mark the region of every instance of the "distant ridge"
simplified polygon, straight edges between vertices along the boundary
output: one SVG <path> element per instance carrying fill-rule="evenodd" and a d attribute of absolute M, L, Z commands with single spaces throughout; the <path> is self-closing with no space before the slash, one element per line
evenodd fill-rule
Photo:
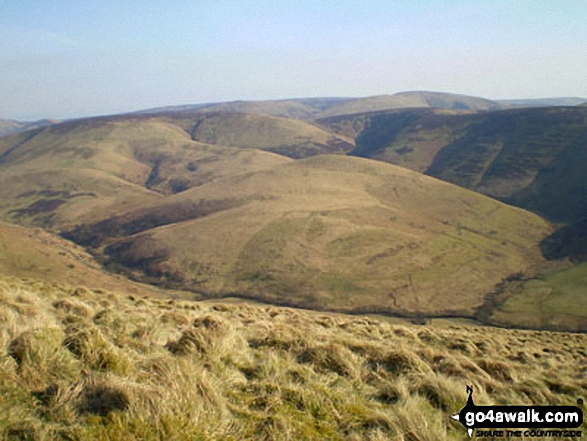
<path fill-rule="evenodd" d="M 255 113 L 269 116 L 300 119 L 310 119 L 318 117 L 322 112 L 337 104 L 355 100 L 355 98 L 301 98 L 299 99 L 287 99 L 255 101 L 248 101 L 240 100 L 227 102 L 211 103 L 177 106 L 162 107 L 144 110 L 136 113 L 147 114 L 171 113 L 190 114 L 197 112 L 226 112 Z"/>
<path fill-rule="evenodd" d="M 166 106 L 134 111 L 114 116 L 137 115 L 159 115 L 163 114 L 190 115 L 201 113 L 221 112 L 258 114 L 275 117 L 308 120 L 363 113 L 415 108 L 425 108 L 472 112 L 502 110 L 514 108 L 573 106 L 587 105 L 587 98 L 575 97 L 567 97 L 494 100 L 461 94 L 426 91 L 406 91 L 393 94 L 386 94 L 363 97 L 317 97 L 265 100 L 242 100 Z M 42 119 L 37 121 L 25 122 L 9 119 L 0 119 L 0 137 L 61 122 L 53 119 Z"/>
<path fill-rule="evenodd" d="M 227 102 L 162 107 L 144 110 L 134 113 L 147 114 L 174 113 L 189 114 L 203 112 L 230 112 L 253 113 L 285 118 L 306 119 L 316 119 L 361 113 L 413 108 L 423 108 L 446 109 L 466 111 L 482 111 L 501 110 L 513 108 L 563 106 L 577 106 L 587 102 L 587 98 L 573 97 L 542 98 L 530 99 L 496 100 L 459 94 L 424 91 L 406 91 L 390 95 L 386 94 L 366 97 L 327 97 L 250 101 L 242 100 Z"/>
<path fill-rule="evenodd" d="M 167 113 L 222 112 L 232 112 L 255 113 L 271 116 L 301 119 L 312 119 L 366 112 L 421 107 L 478 111 L 483 110 L 498 110 L 505 107 L 500 103 L 482 98 L 448 93 L 417 91 L 410 91 L 397 93 L 392 95 L 382 95 L 354 98 L 345 97 L 288 99 L 259 101 L 239 101 L 165 107 L 144 110 L 136 113 L 149 114 Z"/>
<path fill-rule="evenodd" d="M 54 124 L 58 122 L 57 120 L 45 119 L 40 120 L 31 122 L 22 122 L 14 120 L 8 119 L 0 119 L 0 137 L 2 137 L 32 129 L 45 127 L 49 125 Z"/>
<path fill-rule="evenodd" d="M 557 97 L 555 98 L 520 99 L 510 100 L 498 100 L 497 102 L 507 107 L 539 107 L 562 106 L 568 106 L 587 105 L 587 98 L 573 97 Z"/>

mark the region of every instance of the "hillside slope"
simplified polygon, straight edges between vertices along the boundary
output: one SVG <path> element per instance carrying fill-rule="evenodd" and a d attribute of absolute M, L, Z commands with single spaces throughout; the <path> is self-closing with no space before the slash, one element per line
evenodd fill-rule
<path fill-rule="evenodd" d="M 258 149 L 272 152 L 293 158 L 302 158 L 319 154 L 340 153 L 346 153 L 354 148 L 354 140 L 330 133 L 321 128 L 306 122 L 290 119 L 272 117 L 261 115 L 238 113 L 214 113 L 194 117 L 193 125 L 190 131 L 192 139 L 205 143 Z"/>
<path fill-rule="evenodd" d="M 444 148 L 436 157 L 427 174 L 455 183 L 530 210 L 557 222 L 572 222 L 587 218 L 587 181 L 583 166 L 587 157 L 587 111 L 583 108 L 545 108 L 492 114 L 471 127 L 463 137 Z"/>
<path fill-rule="evenodd" d="M 391 312 L 401 314 L 472 314 L 495 284 L 512 272 L 529 271 L 542 260 L 537 244 L 550 230 L 547 224 L 536 216 L 451 185 L 395 166 L 357 158 L 334 156 L 320 156 L 278 166 L 268 170 L 215 181 L 99 222 L 82 224 L 66 233 L 66 237 L 93 248 L 108 265 L 143 281 L 195 291 L 205 297 L 234 295 L 276 303 L 331 310 Z"/>
<path fill-rule="evenodd" d="M 152 294 L 157 290 L 147 285 L 142 285 L 131 281 L 124 277 L 107 272 L 82 248 L 62 238 L 46 232 L 39 228 L 29 228 L 0 222 L 0 276 L 5 277 L 14 277 L 19 279 L 36 280 L 48 283 L 61 283 L 65 281 L 75 287 L 81 286 L 96 289 L 123 291 L 130 293 L 144 292 Z"/>
<path fill-rule="evenodd" d="M 27 132 L 0 140 L 0 215 L 3 220 L 58 228 L 63 225 L 112 216 L 123 210 L 160 200 L 167 194 L 176 193 L 222 177 L 259 170 L 290 161 L 282 156 L 257 150 L 208 145 L 192 141 L 187 133 L 179 126 L 160 119 L 106 118 L 64 123 L 43 129 Z"/>
<path fill-rule="evenodd" d="M 354 135 L 356 147 L 349 154 L 353 156 L 369 158 L 402 166 L 423 173 L 429 168 L 438 153 L 446 146 L 458 139 L 466 129 L 470 125 L 482 117 L 473 112 L 458 110 L 420 109 L 404 109 L 392 111 L 330 117 L 317 120 L 318 123 L 327 127 L 332 131 L 343 133 L 350 137 Z"/>

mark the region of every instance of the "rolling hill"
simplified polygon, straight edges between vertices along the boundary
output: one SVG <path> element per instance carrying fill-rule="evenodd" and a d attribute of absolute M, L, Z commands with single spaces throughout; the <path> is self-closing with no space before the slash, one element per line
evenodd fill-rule
<path fill-rule="evenodd" d="M 537 242 L 551 231 L 548 225 L 538 217 L 451 185 L 394 166 L 356 158 L 333 156 L 320 156 L 283 164 L 267 170 L 226 178 L 197 187 L 99 222 L 87 223 L 65 232 L 65 236 L 83 245 L 91 247 L 106 265 L 139 280 L 174 288 L 188 289 L 205 297 L 235 296 L 295 306 L 344 311 L 374 311 L 400 314 L 471 315 L 494 285 L 513 272 L 530 271 L 542 261 Z"/>
<path fill-rule="evenodd" d="M 319 156 L 297 161 L 276 154 L 246 147 L 247 136 L 258 137 L 257 126 L 268 123 L 276 132 L 266 138 L 281 143 L 279 136 L 291 137 L 298 127 L 312 132 L 315 139 L 329 134 L 313 125 L 295 121 L 289 126 L 280 119 L 241 115 L 219 120 L 217 116 L 180 117 L 146 115 L 111 117 L 72 121 L 0 140 L 0 214 L 5 221 L 45 227 L 89 248 L 109 268 L 129 274 L 136 279 L 178 289 L 188 289 L 204 297 L 238 296 L 298 306 L 349 311 L 377 311 L 409 315 L 424 313 L 435 315 L 463 314 L 470 316 L 483 302 L 483 296 L 511 272 L 530 271 L 542 261 L 538 242 L 552 230 L 541 218 L 473 193 L 393 165 L 347 156 Z M 190 139 L 211 133 L 204 128 L 218 128 L 216 136 L 205 141 L 228 142 L 231 130 L 221 131 L 222 121 L 242 129 L 235 137 L 243 147 L 212 145 Z"/>
<path fill-rule="evenodd" d="M 229 175 L 255 171 L 290 160 L 282 156 L 257 150 L 208 145 L 192 141 L 188 134 L 177 125 L 154 118 L 117 118 L 109 118 L 73 121 L 0 139 L 0 212 L 4 220 L 59 229 L 63 225 L 112 216 L 124 209 L 141 206 L 147 202 L 161 200 L 165 194 L 175 193 Z"/>
<path fill-rule="evenodd" d="M 148 285 L 141 284 L 131 281 L 126 278 L 106 271 L 82 248 L 58 236 L 49 233 L 39 228 L 24 227 L 0 222 L 0 277 L 26 280 L 30 283 L 39 282 L 50 284 L 59 285 L 66 283 L 73 288 L 119 291 L 135 294 L 139 292 L 154 295 L 158 290 Z"/>

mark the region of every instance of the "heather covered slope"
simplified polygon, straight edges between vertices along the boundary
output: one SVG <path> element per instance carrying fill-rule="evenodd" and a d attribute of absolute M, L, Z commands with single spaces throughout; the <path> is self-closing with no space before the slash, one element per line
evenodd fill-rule
<path fill-rule="evenodd" d="M 477 113 L 444 111 L 423 109 L 324 119 L 319 121 L 333 130 L 350 135 L 356 126 L 356 147 L 350 154 L 379 160 L 407 167 L 529 210 L 558 222 L 574 222 L 587 218 L 587 182 L 584 168 L 587 152 L 587 108 L 570 107 L 523 109 Z"/>
<path fill-rule="evenodd" d="M 355 156 L 369 158 L 402 166 L 423 173 L 430 167 L 438 153 L 445 147 L 458 139 L 469 126 L 482 117 L 474 112 L 458 110 L 420 109 L 404 110 L 385 112 L 338 116 L 321 119 L 316 121 L 334 131 L 354 137 L 356 146 L 349 154 Z"/>
<path fill-rule="evenodd" d="M 483 296 L 510 273 L 532 270 L 543 261 L 537 242 L 551 231 L 546 222 L 534 215 L 449 184 L 391 165 L 358 158 L 335 156 L 320 156 L 288 163 L 264 171 L 218 180 L 120 214 L 107 220 L 79 225 L 65 233 L 66 237 L 93 249 L 109 267 L 123 271 L 140 280 L 175 288 L 190 289 L 206 297 L 234 295 L 276 303 L 323 309 L 392 312 L 402 314 L 472 314 L 483 302 Z"/>
<path fill-rule="evenodd" d="M 574 405 L 587 391 L 586 373 L 578 367 L 587 364 L 586 335 L 457 326 L 442 327 L 389 324 L 380 320 L 240 304 L 212 303 L 162 299 L 140 293 L 108 292 L 59 284 L 3 279 L 0 283 L 0 437 L 8 439 L 208 439 L 238 440 L 283 439 L 438 441 L 469 439 L 463 427 L 449 417 L 465 406 L 467 385 L 473 386 L 477 405 Z"/>
<path fill-rule="evenodd" d="M 587 218 L 587 176 L 584 172 L 584 166 L 587 155 L 587 109 L 578 108 L 552 108 L 502 112 L 493 114 L 471 127 L 467 134 L 443 149 L 436 157 L 427 174 L 458 184 L 530 210 L 556 221 L 571 222 Z"/>

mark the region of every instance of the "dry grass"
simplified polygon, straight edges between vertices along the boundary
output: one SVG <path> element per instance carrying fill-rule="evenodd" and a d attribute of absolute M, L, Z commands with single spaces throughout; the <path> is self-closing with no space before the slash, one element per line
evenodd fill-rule
<path fill-rule="evenodd" d="M 465 430 L 448 417 L 465 405 L 465 384 L 475 386 L 477 404 L 573 404 L 587 392 L 585 335 L 469 327 L 398 326 L 374 319 L 315 313 L 275 307 L 222 303 L 199 303 L 70 287 L 62 284 L 5 279 L 0 286 L 0 439 L 232 439 L 433 440 L 466 439 Z"/>
<path fill-rule="evenodd" d="M 412 171 L 381 162 L 339 155 L 325 155 L 296 161 L 262 150 L 203 144 L 192 140 L 189 133 L 196 117 L 178 118 L 122 116 L 72 121 L 48 127 L 29 139 L 18 136 L 0 139 L 0 152 L 8 152 L 0 166 L 0 219 L 49 229 L 89 248 L 110 269 L 131 274 L 133 279 L 169 288 L 191 291 L 210 298 L 237 294 L 274 304 L 340 311 L 472 316 L 495 285 L 514 272 L 532 274 L 537 263 L 544 261 L 537 243 L 552 230 L 548 224 L 537 216 Z M 307 123 L 259 116 L 226 114 L 202 117 L 200 131 L 212 130 L 209 141 L 270 148 L 269 141 L 278 145 L 303 147 L 308 142 L 333 146 L 334 135 Z M 31 260 L 32 239 L 20 237 L 10 244 L 12 256 L 0 260 L 0 272 L 21 277 L 44 277 L 47 268 L 56 281 L 82 276 L 71 284 L 84 283 L 98 274 L 76 271 L 82 263 L 71 259 L 66 265 L 47 265 L 60 260 L 52 255 Z M 17 228 L 0 226 L 0 232 Z"/>

